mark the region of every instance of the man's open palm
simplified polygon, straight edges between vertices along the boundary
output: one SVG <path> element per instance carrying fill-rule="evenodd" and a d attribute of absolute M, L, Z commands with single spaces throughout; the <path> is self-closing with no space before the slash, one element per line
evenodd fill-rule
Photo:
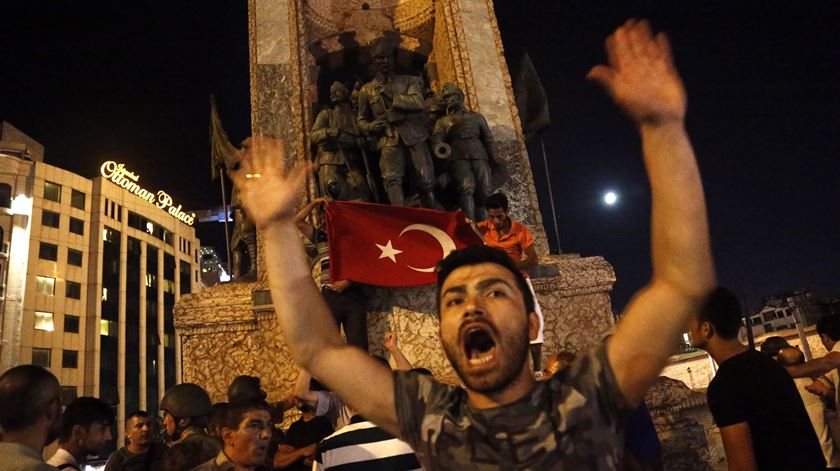
<path fill-rule="evenodd" d="M 669 122 L 679 122 L 684 118 L 686 106 L 686 96 L 682 82 L 674 66 L 669 43 L 664 33 L 653 36 L 647 21 L 629 20 L 605 40 L 609 65 L 598 65 L 592 68 L 587 77 L 601 84 L 616 102 L 638 125 L 647 124 L 663 124 Z"/>
<path fill-rule="evenodd" d="M 271 222 L 294 218 L 299 200 L 302 193 L 309 168 L 309 163 L 297 163 L 288 170 L 286 168 L 286 147 L 282 141 L 264 136 L 254 136 L 250 145 L 241 150 L 240 167 L 228 173 L 238 189 L 245 208 L 257 227 L 261 229 Z"/>

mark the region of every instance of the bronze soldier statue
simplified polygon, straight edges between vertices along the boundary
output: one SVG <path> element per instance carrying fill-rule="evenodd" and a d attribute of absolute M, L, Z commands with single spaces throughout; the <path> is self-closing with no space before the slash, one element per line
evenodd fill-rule
<path fill-rule="evenodd" d="M 335 81 L 330 88 L 330 99 L 333 106 L 323 110 L 317 115 L 312 130 L 312 142 L 315 147 L 315 167 L 318 177 L 320 195 L 336 200 L 354 200 L 369 201 L 371 192 L 366 181 L 366 169 L 367 165 L 363 151 L 364 139 L 358 129 L 350 100 L 350 93 L 344 84 Z"/>
<path fill-rule="evenodd" d="M 425 108 L 422 82 L 419 77 L 395 74 L 392 70 L 392 47 L 387 41 L 381 40 L 373 51 L 374 79 L 363 85 L 359 93 L 357 123 L 363 134 L 376 138 L 380 156 L 379 163 L 385 190 L 392 205 L 405 206 L 405 195 L 403 184 L 406 171 L 406 156 L 410 156 L 415 184 L 424 208 L 441 208 L 433 194 L 434 174 L 432 160 L 428 146 L 429 130 Z"/>
<path fill-rule="evenodd" d="M 448 158 L 449 162 L 448 171 L 459 198 L 458 205 L 468 218 L 480 221 L 487 219 L 487 213 L 484 202 L 491 192 L 491 166 L 495 167 L 497 163 L 493 149 L 492 135 L 485 119 L 481 114 L 469 110 L 464 107 L 464 94 L 457 85 L 446 83 L 442 90 L 443 101 L 447 114 L 436 121 L 431 141 L 437 157 Z"/>

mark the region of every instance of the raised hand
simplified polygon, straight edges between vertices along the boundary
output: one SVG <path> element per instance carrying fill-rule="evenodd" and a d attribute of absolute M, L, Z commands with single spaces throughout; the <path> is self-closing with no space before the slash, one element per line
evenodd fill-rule
<path fill-rule="evenodd" d="M 297 163 L 290 169 L 286 170 L 286 147 L 282 141 L 264 136 L 253 136 L 250 145 L 242 149 L 239 168 L 228 173 L 239 191 L 239 195 L 248 213 L 259 230 L 273 222 L 285 220 L 292 221 L 295 216 L 299 199 L 303 192 L 306 178 L 310 166 L 308 162 Z"/>
<path fill-rule="evenodd" d="M 654 36 L 647 21 L 630 19 L 606 39 L 607 65 L 595 65 L 586 77 L 601 84 L 615 101 L 634 121 L 639 126 L 650 124 L 658 125 L 674 122 L 682 122 L 686 108 L 686 96 L 683 84 L 673 63 L 669 42 L 666 35 L 661 32 Z"/>
<path fill-rule="evenodd" d="M 398 342 L 396 334 L 392 332 L 385 332 L 384 345 L 387 351 L 392 351 L 398 348 Z"/>

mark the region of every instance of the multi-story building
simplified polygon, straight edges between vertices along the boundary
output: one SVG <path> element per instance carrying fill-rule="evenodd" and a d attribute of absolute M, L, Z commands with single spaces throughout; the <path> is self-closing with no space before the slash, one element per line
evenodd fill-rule
<path fill-rule="evenodd" d="M 156 411 L 163 391 L 180 381 L 180 343 L 174 328 L 173 307 L 182 294 L 200 290 L 199 243 L 192 226 L 193 218 L 181 210 L 165 192 L 144 190 L 138 176 L 113 161 L 101 164 L 102 175 L 89 179 L 34 159 L 26 143 L 0 141 L 0 329 L 0 372 L 18 364 L 38 364 L 51 370 L 61 382 L 63 402 L 81 395 L 97 396 L 114 406 L 120 425 L 126 414 L 138 409 Z"/>
<path fill-rule="evenodd" d="M 813 294 L 810 290 L 796 290 L 764 298 L 763 306 L 755 310 L 748 316 L 754 335 L 762 335 L 766 333 L 785 329 L 794 328 L 797 322 L 796 315 L 803 325 L 811 325 L 816 323 L 823 314 L 823 309 L 815 300 Z"/>

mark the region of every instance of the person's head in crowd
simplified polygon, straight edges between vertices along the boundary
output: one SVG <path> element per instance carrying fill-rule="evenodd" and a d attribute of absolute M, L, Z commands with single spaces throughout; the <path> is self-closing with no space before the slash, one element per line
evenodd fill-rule
<path fill-rule="evenodd" d="M 62 417 L 63 424 L 59 442 L 60 446 L 74 456 L 79 463 L 89 455 L 98 455 L 102 449 L 113 437 L 112 428 L 115 422 L 114 414 L 110 406 L 105 402 L 93 397 L 79 397 L 72 401 L 65 410 Z"/>
<path fill-rule="evenodd" d="M 266 400 L 267 394 L 262 388 L 260 378 L 254 376 L 242 375 L 235 378 L 230 384 L 227 391 L 228 403 L 238 402 L 248 400 Z"/>
<path fill-rule="evenodd" d="M 229 403 L 225 402 L 218 403 L 214 404 L 208 416 L 208 420 L 207 431 L 208 435 L 221 439 L 221 429 L 225 422 L 226 414 Z"/>
<path fill-rule="evenodd" d="M 21 365 L 8 370 L 0 376 L 0 426 L 3 432 L 3 441 L 21 443 L 40 452 L 43 447 L 57 438 L 61 431 L 62 416 L 61 411 L 60 385 L 55 376 L 44 368 L 32 365 Z"/>
<path fill-rule="evenodd" d="M 183 383 L 174 386 L 166 391 L 160 403 L 161 418 L 162 420 L 161 431 L 165 433 L 166 441 L 175 441 L 179 439 L 182 432 L 191 427 L 205 428 L 207 423 L 207 417 L 213 407 L 208 394 L 204 389 L 194 383 Z"/>
<path fill-rule="evenodd" d="M 453 251 L 439 265 L 437 289 L 440 321 L 440 338 L 447 357 L 466 388 L 486 396 L 508 392 L 511 385 L 528 389 L 534 380 L 528 359 L 529 340 L 536 337 L 539 322 L 534 310 L 534 300 L 523 276 L 509 257 L 501 249 L 480 245 Z"/>
<path fill-rule="evenodd" d="M 221 435 L 223 443 L 223 450 L 229 461 L 238 469 L 246 469 L 263 465 L 266 461 L 273 430 L 273 425 L 271 420 L 270 407 L 264 401 L 251 399 L 235 403 L 228 404 L 225 414 L 225 419 L 221 429 Z"/>
<path fill-rule="evenodd" d="M 566 351 L 562 351 L 553 354 L 547 359 L 545 367 L 543 371 L 542 379 L 546 380 L 550 378 L 558 372 L 566 368 L 576 359 L 576 355 L 574 353 Z"/>
<path fill-rule="evenodd" d="M 760 348 L 761 352 L 770 356 L 784 366 L 788 366 L 803 363 L 805 359 L 804 354 L 799 348 L 788 343 L 783 337 L 777 336 L 771 336 L 764 340 Z"/>
<path fill-rule="evenodd" d="M 485 204 L 488 214 L 488 218 L 496 229 L 496 230 L 500 230 L 504 228 L 508 221 L 509 202 L 505 194 L 498 192 L 491 195 L 485 200 Z"/>
<path fill-rule="evenodd" d="M 816 325 L 816 330 L 824 347 L 831 352 L 835 345 L 840 339 L 840 316 L 834 315 L 825 315 L 819 319 Z"/>
<path fill-rule="evenodd" d="M 742 317 L 740 305 L 735 294 L 723 287 L 717 287 L 708 297 L 699 314 L 692 319 L 689 325 L 689 334 L 692 347 L 708 350 L 714 343 L 725 342 L 737 342 L 738 333 L 742 323 Z"/>
<path fill-rule="evenodd" d="M 133 453 L 138 454 L 143 453 L 150 448 L 154 440 L 153 425 L 151 418 L 147 412 L 142 410 L 137 410 L 127 415 L 125 425 L 125 436 L 128 450 Z"/>

